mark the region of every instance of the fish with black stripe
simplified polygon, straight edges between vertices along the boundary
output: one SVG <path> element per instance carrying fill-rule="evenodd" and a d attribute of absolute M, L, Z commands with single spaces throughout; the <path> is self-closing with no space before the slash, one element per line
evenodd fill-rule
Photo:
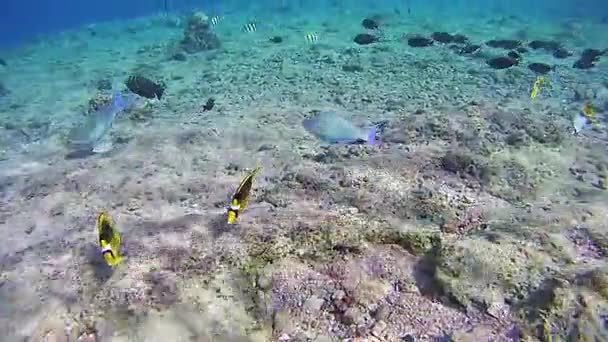
<path fill-rule="evenodd" d="M 115 227 L 111 218 L 107 212 L 101 212 L 97 218 L 98 242 L 103 256 L 109 266 L 116 266 L 122 259 L 120 252 L 120 247 L 121 239 L 120 234 Z"/>
<path fill-rule="evenodd" d="M 214 16 L 210 18 L 210 19 L 211 26 L 215 26 L 214 27 L 219 24 L 219 23 L 223 18 L 219 16 Z"/>
<path fill-rule="evenodd" d="M 319 39 L 319 37 L 317 33 L 309 33 L 305 34 L 304 38 L 306 42 L 306 43 L 311 44 L 315 44 Z"/>
<path fill-rule="evenodd" d="M 248 33 L 252 33 L 257 31 L 257 27 L 255 22 L 254 21 L 250 21 L 243 26 L 242 31 Z"/>
<path fill-rule="evenodd" d="M 235 221 L 246 206 L 249 198 L 253 183 L 253 179 L 257 174 L 260 171 L 261 167 L 259 166 L 252 171 L 242 180 L 234 194 L 231 200 L 230 205 L 227 210 L 227 223 L 231 225 Z"/>

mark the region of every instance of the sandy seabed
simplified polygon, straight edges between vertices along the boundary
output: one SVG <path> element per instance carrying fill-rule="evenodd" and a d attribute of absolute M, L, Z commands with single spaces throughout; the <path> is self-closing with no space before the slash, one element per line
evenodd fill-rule
<path fill-rule="evenodd" d="M 529 27 L 515 18 L 476 18 L 466 22 L 415 20 L 389 13 L 382 18 L 382 41 L 361 47 L 352 42 L 366 13 L 349 13 L 336 18 L 288 21 L 277 17 L 250 35 L 240 31 L 245 18 L 227 18 L 214 28 L 223 45 L 220 49 L 188 55 L 185 61 L 172 60 L 172 49 L 184 29 L 177 18 L 154 17 L 92 26 L 47 37 L 0 54 L 8 63 L 0 68 L 0 80 L 7 91 L 0 99 L 0 329 L 4 341 L 407 341 L 507 341 L 547 340 L 551 335 L 578 340 L 608 339 L 608 284 L 607 135 L 605 127 L 608 108 L 608 56 L 602 57 L 595 68 L 581 71 L 570 66 L 585 47 L 608 48 L 600 24 L 570 21 Z M 81 159 L 66 159 L 65 134 L 79 121 L 104 82 L 120 86 L 131 73 L 164 80 L 168 89 L 161 100 L 139 99 L 134 107 L 120 114 L 111 131 L 113 150 Z M 561 61 L 539 51 L 526 52 L 523 65 L 495 71 L 484 61 L 505 51 L 485 47 L 476 56 L 460 55 L 438 43 L 424 49 L 407 46 L 407 33 L 429 34 L 435 31 L 460 32 L 479 44 L 493 38 L 559 39 L 576 55 Z M 347 110 L 359 126 L 387 119 L 379 145 L 327 146 L 303 130 L 300 122 L 316 109 Z M 95 216 L 107 209 L 122 233 L 125 260 L 111 271 L 106 267 L 96 245 Z M 250 205 L 235 225 L 225 225 L 225 207 L 242 176 L 261 164 Z M 571 135 L 571 118 L 587 100 L 597 108 L 598 124 L 577 136 Z M 529 89 L 536 76 L 524 64 L 537 61 L 555 65 L 536 99 L 530 100 Z M 315 31 L 320 38 L 316 45 L 305 44 L 304 34 Z M 217 101 L 212 111 L 202 109 L 210 96 Z M 286 38 L 278 45 L 267 40 L 277 34 Z"/>

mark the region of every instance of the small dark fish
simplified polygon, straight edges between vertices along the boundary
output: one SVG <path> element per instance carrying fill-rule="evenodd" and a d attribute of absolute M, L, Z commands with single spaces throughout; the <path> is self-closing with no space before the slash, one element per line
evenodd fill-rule
<path fill-rule="evenodd" d="M 558 59 L 563 59 L 572 56 L 572 53 L 566 49 L 564 48 L 559 48 L 553 52 L 552 56 Z"/>
<path fill-rule="evenodd" d="M 283 38 L 280 36 L 274 36 L 270 38 L 269 41 L 276 44 L 279 44 L 283 42 Z"/>
<path fill-rule="evenodd" d="M 517 64 L 517 60 L 510 57 L 504 56 L 499 57 L 493 58 L 487 61 L 487 64 L 494 69 L 506 69 L 511 67 Z"/>
<path fill-rule="evenodd" d="M 561 43 L 556 41 L 534 40 L 527 45 L 531 48 L 535 50 L 540 49 L 542 49 L 546 51 L 552 52 L 563 48 Z"/>
<path fill-rule="evenodd" d="M 465 35 L 461 34 L 457 34 L 453 35 L 453 43 L 460 44 L 467 44 L 469 40 Z"/>
<path fill-rule="evenodd" d="M 460 54 L 471 54 L 476 52 L 480 50 L 481 46 L 479 45 L 473 44 L 469 44 L 460 49 Z"/>
<path fill-rule="evenodd" d="M 545 74 L 553 70 L 553 67 L 547 64 L 543 63 L 530 63 L 528 66 L 528 68 L 536 73 L 541 74 Z"/>
<path fill-rule="evenodd" d="M 379 41 L 378 37 L 375 36 L 370 34 L 365 33 L 361 33 L 361 34 L 356 35 L 354 39 L 353 40 L 354 42 L 360 45 L 365 45 L 374 43 Z"/>
<path fill-rule="evenodd" d="M 453 42 L 455 38 L 456 37 L 447 32 L 433 32 L 431 36 L 432 39 L 438 42 L 447 44 Z"/>
<path fill-rule="evenodd" d="M 141 76 L 130 76 L 125 83 L 125 84 L 130 91 L 140 96 L 152 99 L 152 98 L 156 98 L 160 100 L 164 93 L 166 86 L 162 83 L 157 83 L 145 77 Z"/>
<path fill-rule="evenodd" d="M 204 106 L 203 107 L 203 111 L 208 111 L 212 110 L 215 104 L 215 99 L 213 98 L 209 98 L 206 102 Z"/>
<path fill-rule="evenodd" d="M 510 51 L 507 55 L 512 58 L 518 60 L 521 58 L 520 54 L 515 51 Z"/>
<path fill-rule="evenodd" d="M 407 44 L 411 47 L 427 47 L 432 45 L 433 44 L 433 40 L 429 38 L 420 36 L 416 36 L 418 37 L 413 37 L 408 39 Z"/>
<path fill-rule="evenodd" d="M 517 48 L 521 45 L 521 42 L 516 40 L 506 39 L 495 39 L 493 40 L 487 41 L 486 44 L 487 45 L 494 48 L 500 48 L 509 50 L 513 50 Z"/>
<path fill-rule="evenodd" d="M 0 58 L 0 65 L 5 66 L 6 68 L 7 64 L 7 63 L 4 59 Z"/>
<path fill-rule="evenodd" d="M 379 25 L 377 21 L 372 19 L 366 18 L 364 19 L 363 19 L 362 23 L 361 23 L 363 27 L 367 29 L 374 30 L 378 29 Z"/>

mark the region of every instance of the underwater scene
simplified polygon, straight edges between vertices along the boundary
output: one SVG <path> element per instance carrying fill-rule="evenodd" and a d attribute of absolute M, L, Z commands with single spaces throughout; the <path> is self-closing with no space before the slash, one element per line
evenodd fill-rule
<path fill-rule="evenodd" d="M 438 341 L 608 341 L 608 5 L 607 1 L 324 0 L 105 0 L 6 0 L 0 18 L 0 341 L 69 342 L 302 341 Z"/>

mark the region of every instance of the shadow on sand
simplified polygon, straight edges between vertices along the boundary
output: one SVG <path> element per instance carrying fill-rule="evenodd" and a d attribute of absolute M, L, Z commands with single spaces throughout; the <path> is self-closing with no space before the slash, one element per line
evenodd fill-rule
<path fill-rule="evenodd" d="M 111 266 L 108 265 L 102 255 L 98 246 L 92 243 L 85 245 L 84 253 L 88 265 L 92 268 L 94 275 L 95 279 L 102 284 L 106 282 L 111 276 L 113 271 Z"/>

